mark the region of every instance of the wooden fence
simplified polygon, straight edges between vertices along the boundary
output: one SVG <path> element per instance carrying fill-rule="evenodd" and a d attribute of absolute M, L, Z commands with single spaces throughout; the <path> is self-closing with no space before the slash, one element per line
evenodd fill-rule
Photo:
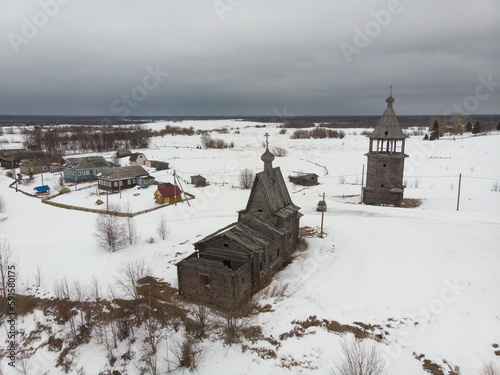
<path fill-rule="evenodd" d="M 103 210 L 95 209 L 64 204 L 56 202 L 53 202 L 50 200 L 62 194 L 58 194 L 42 199 L 42 203 L 65 209 L 81 211 L 94 213 L 101 214 L 105 214 L 122 217 L 129 217 L 131 218 L 143 214 L 157 210 L 162 208 L 195 199 L 195 196 L 192 194 L 184 192 L 184 194 L 188 196 L 188 198 L 183 199 L 175 203 L 164 204 L 159 206 L 135 212 L 131 213 Z"/>
<path fill-rule="evenodd" d="M 182 192 L 188 197 L 175 203 L 163 204 L 156 207 L 135 212 L 131 213 L 103 210 L 88 208 L 54 202 L 50 201 L 54 198 L 65 193 L 60 193 L 49 196 L 41 199 L 42 203 L 61 208 L 65 209 L 88 212 L 100 214 L 105 214 L 117 216 L 122 217 L 133 217 L 150 212 L 169 206 L 195 199 L 195 195 L 186 192 Z M 28 193 L 20 189 L 15 190 L 29 197 L 40 198 L 38 195 Z M 14 180 L 8 187 L 15 189 L 14 185 L 18 181 Z M 83 188 L 84 189 L 96 186 L 91 186 Z"/>

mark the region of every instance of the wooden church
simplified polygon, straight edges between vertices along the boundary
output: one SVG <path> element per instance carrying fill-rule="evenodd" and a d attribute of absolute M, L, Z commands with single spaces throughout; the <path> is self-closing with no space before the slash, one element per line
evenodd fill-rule
<path fill-rule="evenodd" d="M 300 207 L 293 204 L 279 167 L 273 168 L 272 163 L 274 156 L 268 149 L 268 143 L 266 138 L 266 149 L 261 159 L 264 163 L 264 170 L 256 174 L 246 208 L 238 213 L 238 221 L 227 226 L 197 242 L 194 245 L 196 251 L 177 264 L 179 293 L 190 298 L 210 302 L 223 307 L 240 303 L 250 298 L 283 264 L 286 256 L 295 249 L 298 243 L 299 221 L 302 215 L 299 211 Z"/>
<path fill-rule="evenodd" d="M 367 167 L 366 185 L 363 189 L 363 204 L 388 205 L 400 206 L 402 203 L 404 187 L 403 182 L 404 163 L 405 158 L 409 156 L 404 153 L 405 149 L 405 139 L 408 137 L 403 133 L 393 108 L 393 104 L 395 100 L 392 96 L 392 85 L 390 96 L 386 99 L 387 107 L 372 133 L 368 135 L 369 139 L 369 151 L 366 155 L 368 160 Z"/>

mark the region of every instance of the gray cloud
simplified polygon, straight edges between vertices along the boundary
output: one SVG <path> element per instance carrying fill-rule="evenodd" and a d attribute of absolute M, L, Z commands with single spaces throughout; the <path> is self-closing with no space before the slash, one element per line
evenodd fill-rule
<path fill-rule="evenodd" d="M 443 0 L 439 2 L 402 0 L 360 2 L 279 0 L 271 2 L 260 0 L 191 0 L 171 2 L 119 0 L 43 0 L 27 2 L 4 0 L 0 5 L 0 66 L 2 73 L 0 84 L 0 114 L 58 114 L 113 115 L 112 103 L 131 93 L 147 95 L 132 102 L 129 115 L 274 115 L 273 109 L 286 107 L 289 114 L 345 115 L 380 114 L 391 83 L 395 86 L 396 108 L 399 114 L 440 114 L 474 94 L 481 78 L 491 76 L 494 82 L 500 82 L 500 40 L 499 36 L 500 4 L 497 0 L 470 1 L 460 0 Z M 474 113 L 500 113 L 500 85 L 480 101 Z M 154 89 L 140 90 L 149 68 L 169 73 Z M 26 22 L 42 24 L 35 36 L 25 37 Z M 13 35 L 25 38 L 16 51 L 12 44 Z M 357 51 L 346 57 L 340 45 L 353 47 Z M 359 43 L 359 31 L 371 34 Z M 397 12 L 387 12 L 390 3 Z"/>

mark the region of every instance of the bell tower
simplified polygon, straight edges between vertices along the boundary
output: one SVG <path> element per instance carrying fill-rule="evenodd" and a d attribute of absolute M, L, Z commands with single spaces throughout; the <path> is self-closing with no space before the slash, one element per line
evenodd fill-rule
<path fill-rule="evenodd" d="M 402 203 L 404 187 L 403 184 L 404 160 L 409 156 L 404 153 L 405 149 L 405 139 L 409 137 L 403 133 L 393 108 L 393 104 L 395 100 L 392 96 L 392 85 L 390 94 L 386 101 L 387 105 L 386 109 L 372 133 L 368 135 L 369 139 L 369 152 L 366 154 L 367 158 L 367 168 L 366 185 L 363 189 L 363 203 L 375 205 L 391 205 L 400 206 Z"/>

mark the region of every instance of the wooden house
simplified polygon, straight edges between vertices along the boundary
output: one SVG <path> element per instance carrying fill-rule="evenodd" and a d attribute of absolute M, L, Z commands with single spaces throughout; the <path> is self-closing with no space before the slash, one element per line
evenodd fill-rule
<path fill-rule="evenodd" d="M 69 158 L 66 161 L 63 171 L 63 177 L 67 180 L 74 182 L 79 182 L 95 180 L 97 179 L 103 168 L 107 168 L 112 166 L 112 164 L 108 162 L 101 156 L 90 156 L 92 157 Z"/>
<path fill-rule="evenodd" d="M 45 152 L 41 151 L 32 151 L 21 149 L 9 149 L 3 150 L 0 154 L 0 163 L 3 168 L 10 169 L 18 168 L 22 160 L 26 160 L 38 158 L 44 159 L 50 157 Z"/>
<path fill-rule="evenodd" d="M 214 233 L 195 243 L 195 252 L 177 264 L 179 293 L 190 298 L 199 299 L 216 304 L 224 308 L 229 304 L 239 304 L 246 300 L 266 282 L 282 265 L 286 256 L 297 247 L 300 214 L 299 207 L 292 202 L 279 167 L 273 169 L 272 164 L 274 156 L 267 147 L 261 158 L 264 162 L 264 171 L 257 173 L 252 188 L 246 208 L 239 212 L 238 221 Z"/>
<path fill-rule="evenodd" d="M 22 174 L 28 175 L 33 174 L 38 174 L 42 173 L 49 172 L 52 161 L 50 158 L 34 158 L 30 159 L 22 159 L 19 165 L 21 175 Z"/>
<path fill-rule="evenodd" d="M 408 137 L 403 133 L 398 121 L 392 105 L 395 100 L 392 96 L 392 86 L 390 96 L 386 99 L 387 107 L 372 133 L 368 135 L 369 139 L 369 151 L 366 155 L 368 160 L 367 166 L 366 185 L 363 189 L 363 196 L 362 200 L 364 204 L 385 205 L 391 205 L 400 206 L 402 203 L 404 187 L 403 183 L 404 161 L 409 156 L 405 154 L 405 139 Z"/>
<path fill-rule="evenodd" d="M 198 187 L 207 185 L 207 179 L 200 175 L 194 175 L 196 176 L 191 176 L 191 184 L 192 184 Z"/>
<path fill-rule="evenodd" d="M 170 183 L 159 183 L 154 195 L 155 195 L 155 202 L 159 204 L 174 204 L 182 200 L 182 191 L 179 187 L 174 185 Z"/>
<path fill-rule="evenodd" d="M 146 166 L 148 161 L 148 160 L 144 153 L 134 153 L 130 156 L 129 161 L 130 165 L 139 165 Z"/>
<path fill-rule="evenodd" d="M 127 166 L 121 167 L 106 168 L 102 169 L 98 179 L 98 185 L 99 189 L 113 192 L 134 187 L 138 185 L 144 187 L 154 184 L 155 179 L 141 166 Z"/>
<path fill-rule="evenodd" d="M 307 186 L 312 186 L 317 185 L 319 184 L 318 179 L 319 175 L 312 173 L 304 173 L 296 176 L 289 176 L 289 179 L 291 183 Z"/>

